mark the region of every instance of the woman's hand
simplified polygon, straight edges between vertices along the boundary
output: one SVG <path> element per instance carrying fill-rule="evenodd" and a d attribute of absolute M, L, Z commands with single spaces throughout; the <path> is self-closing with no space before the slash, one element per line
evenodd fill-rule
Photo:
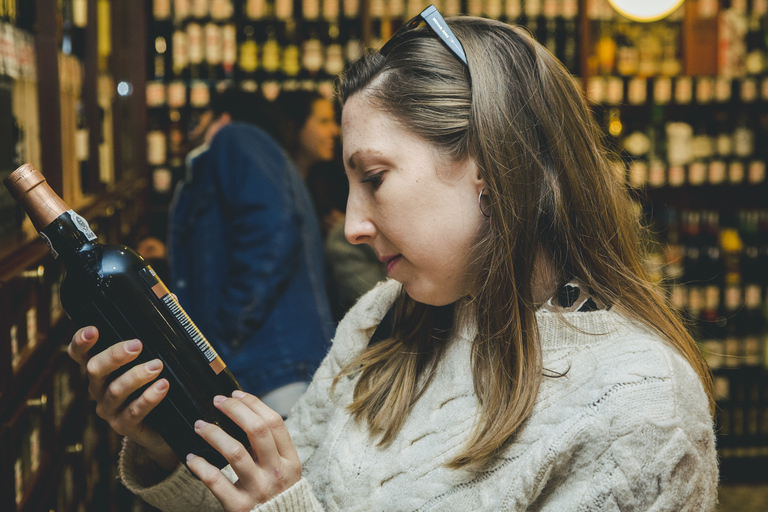
<path fill-rule="evenodd" d="M 128 437 L 147 449 L 151 458 L 161 467 L 166 470 L 171 470 L 178 465 L 178 459 L 159 434 L 147 426 L 143 421 L 146 416 L 167 394 L 169 386 L 167 379 L 160 379 L 143 391 L 141 395 L 130 403 L 126 403 L 127 398 L 135 391 L 158 377 L 162 369 L 162 362 L 156 359 L 136 366 L 110 381 L 111 374 L 137 357 L 143 348 L 140 340 L 131 340 L 118 343 L 91 357 L 88 353 L 98 339 L 98 331 L 95 327 L 89 326 L 77 331 L 68 347 L 70 357 L 86 368 L 89 381 L 89 396 L 97 402 L 96 411 L 118 434 Z"/>
<path fill-rule="evenodd" d="M 240 479 L 234 485 L 215 467 L 200 457 L 190 454 L 187 458 L 187 466 L 212 492 L 227 512 L 248 512 L 256 505 L 266 502 L 300 481 L 302 469 L 299 457 L 281 416 L 269 408 L 255 396 L 236 390 L 231 398 L 216 396 L 213 403 L 245 431 L 252 446 L 248 449 L 217 426 L 200 420 L 194 426 L 198 434 L 224 456 Z"/>

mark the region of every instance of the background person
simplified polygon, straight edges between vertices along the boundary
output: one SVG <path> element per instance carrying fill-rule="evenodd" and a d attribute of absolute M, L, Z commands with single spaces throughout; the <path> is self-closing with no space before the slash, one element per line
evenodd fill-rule
<path fill-rule="evenodd" d="M 309 194 L 294 165 L 275 141 L 261 126 L 278 133 L 279 119 L 268 103 L 258 95 L 230 89 L 214 96 L 203 144 L 189 153 L 187 161 L 188 175 L 178 186 L 171 208 L 169 226 L 169 255 L 172 286 L 181 303 L 225 361 L 245 390 L 262 397 L 284 416 L 306 388 L 307 384 L 326 352 L 333 330 L 325 283 L 322 241 Z"/>
<path fill-rule="evenodd" d="M 310 171 L 315 164 L 332 160 L 335 155 L 336 142 L 339 135 L 339 128 L 333 103 L 315 91 L 298 90 L 282 92 L 275 101 L 282 117 L 283 127 L 282 144 L 291 156 L 302 177 L 306 179 Z"/>

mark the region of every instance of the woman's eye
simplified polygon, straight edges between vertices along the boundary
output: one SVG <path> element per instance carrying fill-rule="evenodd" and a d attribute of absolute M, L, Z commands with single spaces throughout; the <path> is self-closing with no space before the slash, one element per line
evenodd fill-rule
<path fill-rule="evenodd" d="M 380 186 L 382 182 L 383 178 L 383 172 L 378 172 L 380 173 L 371 174 L 361 179 L 359 183 L 368 183 L 372 185 L 373 190 L 377 190 Z"/>

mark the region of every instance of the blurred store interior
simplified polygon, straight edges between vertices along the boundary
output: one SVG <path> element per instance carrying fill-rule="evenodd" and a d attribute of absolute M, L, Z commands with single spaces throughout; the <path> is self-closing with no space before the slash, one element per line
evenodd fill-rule
<path fill-rule="evenodd" d="M 647 263 L 655 279 L 662 281 L 676 306 L 692 321 L 698 343 L 714 373 L 717 395 L 716 421 L 721 472 L 719 512 L 768 512 L 768 181 L 768 0 L 678 0 L 665 16 L 630 11 L 622 15 L 608 0 L 434 0 L 445 17 L 463 14 L 488 17 L 524 26 L 564 64 L 585 93 L 616 161 L 616 174 L 635 194 L 638 214 L 652 229 Z M 54 190 L 88 221 L 100 240 L 134 247 L 149 236 L 164 241 L 169 206 L 203 115 L 215 90 L 230 87 L 262 92 L 270 101 L 289 90 L 310 89 L 333 98 L 335 77 L 367 47 L 377 47 L 427 4 L 410 0 L 0 0 L 0 179 L 27 161 L 41 170 Z M 0 510 L 9 512 L 142 511 L 150 508 L 135 501 L 115 477 L 120 440 L 96 414 L 83 373 L 65 352 L 73 329 L 58 300 L 62 269 L 6 190 L 0 186 Z"/>

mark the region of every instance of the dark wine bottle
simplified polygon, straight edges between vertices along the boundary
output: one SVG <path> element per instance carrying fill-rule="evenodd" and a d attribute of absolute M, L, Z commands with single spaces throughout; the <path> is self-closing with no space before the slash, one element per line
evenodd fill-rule
<path fill-rule="evenodd" d="M 27 213 L 56 258 L 63 262 L 66 274 L 61 284 L 61 303 L 67 314 L 78 327 L 93 325 L 99 329 L 99 340 L 90 352 L 96 354 L 121 341 L 137 338 L 143 342 L 143 350 L 134 362 L 123 367 L 122 371 L 154 359 L 160 359 L 164 365 L 160 376 L 170 382 L 168 394 L 147 416 L 146 422 L 159 433 L 183 462 L 189 452 L 204 457 L 220 469 L 229 463 L 193 430 L 195 421 L 201 419 L 218 425 L 247 447 L 249 443 L 245 434 L 235 423 L 213 406 L 213 398 L 217 395 L 231 396 L 232 392 L 240 387 L 232 374 L 154 271 L 139 254 L 126 246 L 98 243 L 87 222 L 64 203 L 50 188 L 42 174 L 29 164 L 24 164 L 3 180 L 6 188 Z"/>

